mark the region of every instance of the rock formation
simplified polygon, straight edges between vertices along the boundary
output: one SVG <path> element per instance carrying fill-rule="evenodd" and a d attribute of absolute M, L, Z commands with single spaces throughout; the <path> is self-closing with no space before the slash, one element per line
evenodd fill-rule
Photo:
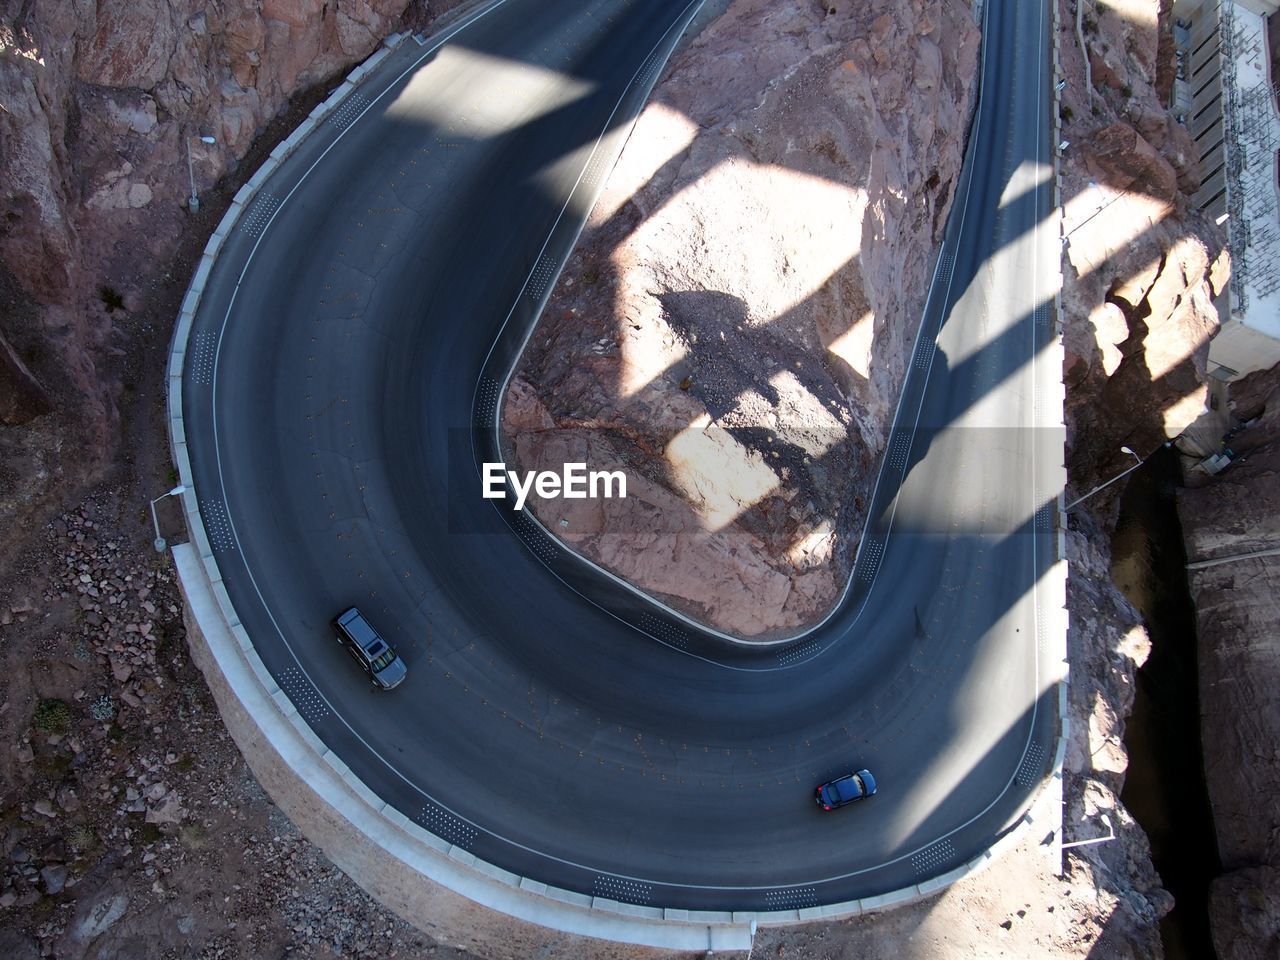
<path fill-rule="evenodd" d="M 23 424 L 50 411 L 51 405 L 47 392 L 30 371 L 6 339 L 0 334 L 0 424 L 11 426 Z"/>
<path fill-rule="evenodd" d="M 1188 573 L 1198 618 L 1200 706 L 1207 783 L 1224 875 L 1215 880 L 1210 904 L 1215 943 L 1221 960 L 1274 956 L 1280 941 L 1280 814 L 1274 801 L 1280 786 L 1280 555 L 1240 558 Z M 1254 374 L 1231 386 L 1235 415 L 1245 427 L 1228 442 L 1237 459 L 1212 481 L 1180 492 L 1179 509 L 1190 563 L 1280 549 L 1280 367 Z"/>
<path fill-rule="evenodd" d="M 125 377 L 120 358 L 140 340 L 137 319 L 167 281 L 185 284 L 185 267 L 170 277 L 175 255 L 194 226 L 186 212 L 188 145 L 197 190 L 204 195 L 246 155 L 255 137 L 294 95 L 362 60 L 400 23 L 417 24 L 454 3 L 433 1 L 406 14 L 408 0 L 234 0 L 213 4 L 192 0 L 41 0 L 37 3 L 6 3 L 0 13 L 0 257 L 5 309 L 0 328 L 0 462 L 29 464 L 0 495 L 0 519 L 15 519 L 57 500 L 50 477 L 82 483 L 100 473 L 118 439 L 118 404 Z M 12 427 L 54 410 L 54 416 L 21 429 Z M 195 221 L 206 235 L 215 224 Z M 190 138 L 214 136 L 212 145 Z"/>
<path fill-rule="evenodd" d="M 1223 235 L 1189 206 L 1188 198 L 1200 181 L 1188 132 L 1164 109 L 1173 58 L 1170 29 L 1171 5 L 1139 0 L 1119 0 L 1098 7 L 1084 20 L 1085 54 L 1076 39 L 1073 4 L 1061 0 L 1059 44 L 1067 85 L 1063 93 L 1063 138 L 1070 143 L 1062 162 L 1065 246 L 1062 318 L 1066 356 L 1069 498 L 1082 495 L 1134 463 L 1122 446 L 1145 456 L 1184 431 L 1206 410 L 1205 369 L 1209 342 L 1220 323 L 1212 300 L 1224 290 L 1230 273 Z M 1150 644 L 1139 616 L 1110 580 L 1110 546 L 1122 485 L 1116 483 L 1071 512 L 1068 546 L 1074 557 L 1069 581 L 1072 736 L 1068 751 L 1067 819 L 1086 818 L 1090 807 L 1116 806 L 1128 763 L 1123 741 L 1125 720 L 1133 700 L 1133 672 L 1145 660 Z M 1160 887 L 1145 851 L 1121 851 L 1104 844 L 1077 849 L 1072 857 L 1107 862 L 1102 881 L 1133 892 L 1124 902 L 1151 923 L 1174 905 Z M 1084 83 L 1086 54 L 1093 79 L 1092 89 Z M 1080 715 L 1088 716 L 1087 731 L 1077 731 Z"/>
<path fill-rule="evenodd" d="M 968 4 L 957 0 L 812 4 L 791 0 L 736 0 L 676 58 L 641 119 L 529 346 L 506 399 L 506 426 L 520 470 L 558 468 L 568 452 L 597 469 L 624 466 L 633 480 L 626 501 L 557 501 L 534 506 L 543 521 L 581 552 L 674 606 L 742 638 L 767 638 L 819 620 L 843 589 L 928 287 L 929 273 L 961 164 L 979 40 Z"/>
<path fill-rule="evenodd" d="M 1158 65 L 1174 61 L 1168 38 L 1157 17 L 1157 4 L 1148 0 L 1112 2 L 1084 24 L 1095 88 L 1083 89 L 1084 66 L 1074 30 L 1074 8 L 1063 2 L 1059 46 L 1068 83 L 1063 92 L 1063 136 L 1070 144 L 1063 162 L 1064 230 L 1068 236 L 1063 299 L 1069 441 L 1069 473 L 1074 491 L 1084 494 L 1095 477 L 1105 478 L 1132 462 L 1119 449 L 1125 444 L 1144 456 L 1180 433 L 1197 418 L 1206 405 L 1205 372 L 1208 344 L 1219 323 L 1213 299 L 1224 290 L 1229 274 L 1223 234 L 1188 207 L 1187 198 L 1200 184 L 1189 132 L 1166 111 L 1156 88 Z"/>

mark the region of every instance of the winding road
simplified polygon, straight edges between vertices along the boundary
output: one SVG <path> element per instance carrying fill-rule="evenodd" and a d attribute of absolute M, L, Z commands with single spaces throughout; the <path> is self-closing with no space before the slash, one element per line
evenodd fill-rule
<path fill-rule="evenodd" d="M 479 461 L 494 460 L 500 392 L 618 149 L 700 0 L 502 0 L 457 27 L 442 43 L 404 42 L 267 182 L 214 263 L 186 349 L 181 417 L 204 524 L 226 589 L 263 662 L 317 734 L 375 792 L 415 822 L 486 861 L 550 884 L 629 903 L 715 910 L 790 910 L 878 894 L 937 876 L 978 855 L 1012 827 L 1051 767 L 1058 730 L 1057 674 L 1046 654 L 1058 629 L 1036 592 L 1057 554 L 1051 519 L 1062 480 L 1061 373 L 1048 360 L 1058 253 L 1051 217 L 1049 11 L 1045 3 L 987 0 L 982 97 L 947 234 L 851 585 L 830 619 L 793 643 L 764 650 L 737 647 L 649 601 L 559 546 L 528 518 L 505 515 L 480 496 Z M 328 618 L 357 603 L 407 659 L 409 679 L 391 694 L 374 691 L 334 640 Z M 857 764 L 875 771 L 880 795 L 838 815 L 816 811 L 812 786 Z"/>

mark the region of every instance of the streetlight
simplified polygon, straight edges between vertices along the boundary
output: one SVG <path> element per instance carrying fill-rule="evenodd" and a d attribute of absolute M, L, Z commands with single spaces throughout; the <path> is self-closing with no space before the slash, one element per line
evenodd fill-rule
<path fill-rule="evenodd" d="M 1136 463 L 1114 477 L 1095 487 L 1083 495 L 1065 506 L 1064 511 L 1069 510 L 1081 502 L 1142 466 L 1146 461 L 1128 446 L 1121 446 L 1120 451 L 1134 457 Z M 1161 447 L 1169 447 L 1173 441 L 1166 441 Z"/>
<path fill-rule="evenodd" d="M 1084 219 L 1064 235 L 1064 241 L 1099 214 L 1115 202 L 1123 198 L 1124 193 L 1117 193 L 1097 207 L 1089 216 Z M 1096 181 L 1090 180 L 1087 185 L 1091 189 L 1095 189 L 1099 186 Z"/>
<path fill-rule="evenodd" d="M 214 144 L 217 140 L 212 136 L 203 135 L 195 139 L 189 135 L 185 137 L 190 186 L 190 194 L 188 200 L 189 212 L 194 213 L 199 210 L 199 200 L 196 192 L 191 151 L 191 140 L 197 139 L 206 144 Z"/>
<path fill-rule="evenodd" d="M 164 494 L 150 501 L 150 507 L 155 535 L 153 545 L 157 551 L 163 553 L 166 548 L 167 544 L 166 540 L 162 537 L 160 532 L 156 510 L 156 503 L 168 497 L 183 493 L 186 489 L 185 485 L 179 484 Z"/>

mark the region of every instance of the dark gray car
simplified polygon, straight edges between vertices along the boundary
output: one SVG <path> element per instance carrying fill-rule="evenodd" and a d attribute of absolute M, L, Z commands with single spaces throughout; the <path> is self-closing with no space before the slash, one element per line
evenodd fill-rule
<path fill-rule="evenodd" d="M 333 619 L 332 624 L 340 640 L 378 687 L 388 690 L 402 682 L 407 674 L 407 667 L 391 646 L 377 632 L 356 607 L 351 607 Z"/>

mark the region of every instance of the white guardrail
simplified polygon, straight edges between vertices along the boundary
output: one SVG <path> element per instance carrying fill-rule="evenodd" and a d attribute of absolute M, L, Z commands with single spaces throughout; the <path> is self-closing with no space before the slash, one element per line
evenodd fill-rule
<path fill-rule="evenodd" d="M 262 785 L 305 834 L 357 883 L 411 923 L 446 940 L 491 943 L 509 952 L 515 943 L 545 944 L 558 939 L 573 945 L 577 957 L 594 953 L 588 938 L 690 952 L 749 951 L 757 925 L 783 925 L 852 917 L 921 900 L 981 869 L 1024 838 L 1033 821 L 1031 810 L 1049 809 L 1050 826 L 1060 843 L 1062 763 L 1067 729 L 1065 631 L 1054 631 L 1062 637 L 1061 726 L 1053 773 L 1017 826 L 981 855 L 942 876 L 878 896 L 818 907 L 762 912 L 703 911 L 641 906 L 556 888 L 492 865 L 418 825 L 379 798 L 321 741 L 261 661 L 229 598 L 199 511 L 182 416 L 182 378 L 189 336 L 213 262 L 257 193 L 304 139 L 410 36 L 393 34 L 285 139 L 237 193 L 206 247 L 183 302 L 173 336 L 168 369 L 168 416 L 173 459 L 185 491 L 180 495 L 191 542 L 172 547 L 179 583 L 187 603 L 189 646 L 215 697 L 227 727 Z M 1043 584 L 1046 607 L 1065 616 L 1065 517 L 1059 495 L 1058 561 Z M 502 912 L 506 918 L 478 915 L 473 902 Z M 1062 356 L 1059 321 L 1056 357 Z M 1043 831 L 1044 814 L 1034 819 Z"/>

